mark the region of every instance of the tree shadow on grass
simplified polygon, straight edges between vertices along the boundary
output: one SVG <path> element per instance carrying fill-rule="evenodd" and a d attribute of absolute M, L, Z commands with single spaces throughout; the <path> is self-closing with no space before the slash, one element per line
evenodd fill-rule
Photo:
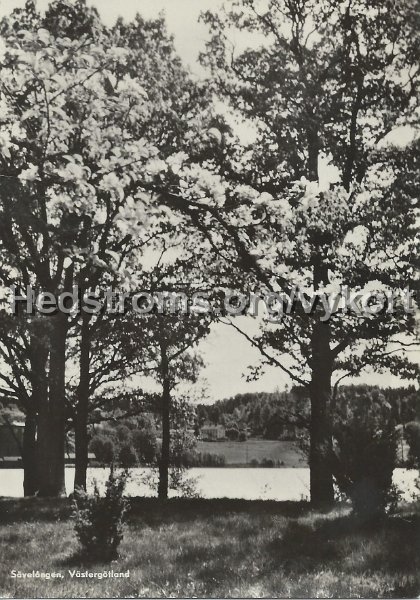
<path fill-rule="evenodd" d="M 391 574 L 400 574 L 418 573 L 418 582 L 420 582 L 420 515 L 414 515 L 406 518 L 398 517 L 390 518 L 384 521 L 383 528 L 376 533 L 378 537 L 378 542 L 375 548 L 376 551 L 370 554 L 366 560 L 366 568 L 375 571 L 383 570 Z M 417 588 L 417 595 L 418 597 L 419 588 Z"/>
<path fill-rule="evenodd" d="M 267 544 L 267 550 L 271 560 L 270 570 L 276 565 L 287 571 L 300 572 L 305 572 L 319 570 L 320 566 L 339 560 L 340 554 L 336 546 L 334 538 L 329 530 L 325 526 L 315 527 L 311 525 L 300 523 L 296 521 L 291 521 L 287 526 L 284 532 L 278 537 L 276 537 Z M 337 526 L 340 530 L 347 528 L 347 517 L 343 517 L 337 520 Z M 339 534 L 334 530 L 335 535 Z"/>
<path fill-rule="evenodd" d="M 23 522 L 34 522 L 38 521 L 47 522 L 55 522 L 68 519 L 72 511 L 72 501 L 68 498 L 47 498 L 29 497 L 31 498 L 7 499 L 0 499 L 0 524 L 7 524 Z"/>
<path fill-rule="evenodd" d="M 270 541 L 266 546 L 270 557 L 271 568 L 279 567 L 295 573 L 313 572 L 334 567 L 334 564 L 340 564 L 340 569 L 348 570 L 352 574 L 371 572 L 386 572 L 390 574 L 413 573 L 420 572 L 420 516 L 415 516 L 409 519 L 399 517 L 387 518 L 371 523 L 362 523 L 351 515 L 329 519 L 321 519 L 308 523 L 293 521 L 289 522 L 283 534 Z"/>
<path fill-rule="evenodd" d="M 265 515 L 277 515 L 294 518 L 304 515 L 309 509 L 308 503 L 300 502 L 254 501 L 229 499 L 198 499 L 176 498 L 164 501 L 160 501 L 155 498 L 130 498 L 130 519 L 135 520 L 139 518 L 150 526 L 158 524 L 193 521 L 207 517 L 223 516 L 244 513 L 250 517 L 254 514 L 258 516 Z"/>
<path fill-rule="evenodd" d="M 163 524 L 167 522 L 187 522 L 209 516 L 245 513 L 249 515 L 279 515 L 292 518 L 296 518 L 306 513 L 309 509 L 306 502 L 297 502 L 255 501 L 228 499 L 198 499 L 176 498 L 165 501 L 160 501 L 156 498 L 132 497 L 130 501 L 130 508 L 129 517 L 134 521 L 139 518 L 149 524 Z M 44 498 L 33 497 L 29 498 L 0 498 L 0 524 L 7 524 L 18 522 L 43 521 L 47 522 L 68 519 L 72 511 L 72 500 L 68 498 Z"/>

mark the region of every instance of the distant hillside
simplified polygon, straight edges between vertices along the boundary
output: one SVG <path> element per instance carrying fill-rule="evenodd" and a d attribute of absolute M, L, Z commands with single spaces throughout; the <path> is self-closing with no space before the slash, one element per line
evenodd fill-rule
<path fill-rule="evenodd" d="M 227 429 L 248 427 L 250 432 L 251 436 L 259 436 L 271 440 L 293 440 L 307 427 L 310 411 L 309 399 L 306 390 L 302 388 L 295 387 L 290 390 L 267 393 L 246 393 L 222 400 L 210 405 L 198 404 L 197 409 L 198 426 L 202 426 L 205 422 L 224 425 Z M 403 424 L 420 418 L 420 393 L 412 386 L 397 388 L 381 388 L 377 386 L 360 385 L 342 386 L 337 395 L 337 405 L 341 413 L 345 410 L 349 412 L 356 405 L 365 398 L 389 405 L 391 418 L 398 424 Z"/>

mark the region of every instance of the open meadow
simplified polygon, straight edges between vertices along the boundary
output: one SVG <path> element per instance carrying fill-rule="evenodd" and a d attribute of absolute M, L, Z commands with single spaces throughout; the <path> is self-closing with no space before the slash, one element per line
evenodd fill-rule
<path fill-rule="evenodd" d="M 305 503 L 252 502 L 231 500 L 171 500 L 163 504 L 154 499 L 133 499 L 119 560 L 109 564 L 87 564 L 79 559 L 70 514 L 70 500 L 31 500 L 0 500 L 0 597 L 55 597 L 290 597 L 393 598 L 418 597 L 420 593 L 420 514 L 410 507 L 395 516 L 368 528 L 356 523 L 346 507 L 327 513 L 312 512 Z M 100 572 L 111 569 L 115 572 L 130 572 L 130 578 L 106 579 L 71 577 L 69 572 Z M 49 580 L 11 578 L 12 569 L 28 572 L 59 572 L 63 577 Z"/>

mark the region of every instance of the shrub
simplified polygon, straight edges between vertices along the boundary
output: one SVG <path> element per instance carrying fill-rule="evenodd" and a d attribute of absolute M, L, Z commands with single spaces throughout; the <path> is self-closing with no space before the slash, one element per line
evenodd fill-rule
<path fill-rule="evenodd" d="M 243 442 L 247 440 L 247 436 L 245 432 L 244 431 L 240 431 L 239 433 L 238 440 L 239 442 Z"/>
<path fill-rule="evenodd" d="M 138 458 L 135 449 L 130 444 L 126 443 L 121 448 L 118 456 L 119 462 L 122 467 L 127 468 L 135 466 L 138 462 Z"/>
<path fill-rule="evenodd" d="M 354 513 L 364 520 L 370 520 L 383 514 L 393 508 L 398 498 L 397 492 L 392 483 L 393 472 L 395 467 L 398 437 L 395 427 L 387 407 L 373 402 L 368 396 L 363 402 L 356 406 L 352 414 L 337 419 L 334 428 L 334 440 L 333 471 L 339 490 L 352 500 Z"/>
<path fill-rule="evenodd" d="M 110 465 L 114 461 L 116 453 L 115 445 L 112 439 L 100 434 L 93 437 L 90 443 L 89 447 L 91 451 L 95 454 L 97 461 L 103 464 Z"/>
<path fill-rule="evenodd" d="M 127 471 L 117 476 L 112 466 L 106 486 L 105 496 L 101 497 L 96 482 L 93 495 L 79 490 L 75 496 L 73 517 L 76 534 L 81 546 L 82 554 L 87 560 L 109 562 L 118 557 L 118 549 L 123 537 L 123 526 L 128 502 L 123 498 L 127 480 Z"/>

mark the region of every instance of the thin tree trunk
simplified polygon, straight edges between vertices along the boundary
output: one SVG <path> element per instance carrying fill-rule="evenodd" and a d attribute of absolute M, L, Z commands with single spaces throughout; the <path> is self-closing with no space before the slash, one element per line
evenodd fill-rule
<path fill-rule="evenodd" d="M 90 376 L 90 350 L 91 344 L 89 322 L 89 314 L 83 313 L 82 320 L 81 342 L 80 355 L 80 373 L 75 420 L 75 470 L 74 489 L 79 488 L 86 490 L 86 486 L 88 462 L 88 428 Z"/>
<path fill-rule="evenodd" d="M 169 371 L 169 365 L 166 347 L 161 343 L 161 363 L 162 385 L 162 406 L 161 410 L 162 424 L 162 444 L 161 455 L 159 463 L 159 474 L 158 495 L 159 499 L 168 499 L 169 481 L 170 451 L 170 407 L 171 401 Z"/>

